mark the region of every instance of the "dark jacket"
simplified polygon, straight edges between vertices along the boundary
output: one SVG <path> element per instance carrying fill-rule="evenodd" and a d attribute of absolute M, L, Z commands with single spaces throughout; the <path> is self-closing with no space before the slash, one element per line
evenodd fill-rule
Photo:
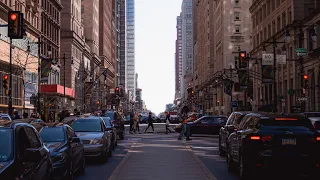
<path fill-rule="evenodd" d="M 149 115 L 148 119 L 148 123 L 151 124 L 153 123 L 153 119 L 151 115 Z"/>

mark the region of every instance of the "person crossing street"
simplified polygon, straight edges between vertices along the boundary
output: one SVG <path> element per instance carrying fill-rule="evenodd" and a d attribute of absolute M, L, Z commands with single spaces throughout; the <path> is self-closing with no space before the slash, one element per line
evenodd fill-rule
<path fill-rule="evenodd" d="M 186 140 L 188 141 L 191 140 L 189 136 L 190 134 L 190 127 L 188 125 L 188 119 L 189 118 L 186 117 L 182 118 L 181 126 L 182 128 L 181 132 L 178 138 L 178 140 L 182 140 L 182 137 L 185 136 L 186 136 Z"/>
<path fill-rule="evenodd" d="M 151 127 L 153 131 L 154 134 L 154 128 L 153 123 L 152 114 L 153 113 L 149 112 L 148 123 L 148 125 L 144 132 L 145 134 L 150 126 Z"/>
<path fill-rule="evenodd" d="M 166 134 L 168 134 L 168 132 L 172 133 L 172 131 L 170 129 L 170 115 L 167 111 L 166 113 L 166 126 L 165 124 L 166 128 Z"/>

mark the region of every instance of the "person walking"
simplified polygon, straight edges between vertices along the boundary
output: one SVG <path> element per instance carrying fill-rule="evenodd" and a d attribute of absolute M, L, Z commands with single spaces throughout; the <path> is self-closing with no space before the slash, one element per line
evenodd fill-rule
<path fill-rule="evenodd" d="M 136 111 L 134 120 L 135 122 L 135 133 L 137 130 L 140 135 L 139 121 L 139 117 L 137 112 Z"/>
<path fill-rule="evenodd" d="M 131 135 L 134 127 L 134 114 L 132 113 L 130 113 L 130 127 L 129 132 Z"/>
<path fill-rule="evenodd" d="M 153 113 L 149 112 L 148 123 L 148 125 L 144 132 L 145 134 L 150 126 L 151 127 L 153 131 L 154 134 L 154 128 L 153 123 L 152 114 Z"/>
<path fill-rule="evenodd" d="M 169 127 L 170 127 L 170 115 L 167 111 L 166 113 L 166 126 L 165 124 L 166 128 L 166 134 L 168 134 L 168 130 L 171 134 L 172 132 Z"/>
<path fill-rule="evenodd" d="M 186 136 L 186 140 L 188 141 L 191 140 L 189 136 L 190 134 L 190 129 L 187 123 L 188 123 L 188 119 L 187 117 L 183 117 L 183 119 L 181 123 L 181 127 L 182 129 L 180 134 L 178 138 L 178 140 L 182 140 L 182 137 L 185 136 Z"/>

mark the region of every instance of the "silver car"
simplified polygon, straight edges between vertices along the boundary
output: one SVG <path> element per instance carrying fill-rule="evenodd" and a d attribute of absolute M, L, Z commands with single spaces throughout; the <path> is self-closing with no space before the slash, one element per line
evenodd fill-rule
<path fill-rule="evenodd" d="M 102 159 L 100 160 L 107 161 L 108 157 L 112 155 L 112 134 L 108 131 L 106 126 L 102 118 L 98 117 L 91 116 L 89 117 L 79 118 L 75 120 L 72 124 L 72 127 L 77 136 L 80 138 L 84 145 L 85 156 L 90 157 L 98 157 Z"/>

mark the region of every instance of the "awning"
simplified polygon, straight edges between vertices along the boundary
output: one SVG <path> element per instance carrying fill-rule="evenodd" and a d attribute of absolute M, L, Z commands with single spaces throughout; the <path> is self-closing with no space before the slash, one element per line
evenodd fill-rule
<path fill-rule="evenodd" d="M 41 85 L 41 91 L 39 92 L 46 94 L 53 94 L 63 96 L 64 94 L 64 87 L 60 85 L 54 84 L 50 85 L 44 84 Z M 73 89 L 69 88 L 66 87 L 65 89 L 65 93 L 69 98 L 73 98 L 74 100 L 75 96 L 75 91 Z"/>

